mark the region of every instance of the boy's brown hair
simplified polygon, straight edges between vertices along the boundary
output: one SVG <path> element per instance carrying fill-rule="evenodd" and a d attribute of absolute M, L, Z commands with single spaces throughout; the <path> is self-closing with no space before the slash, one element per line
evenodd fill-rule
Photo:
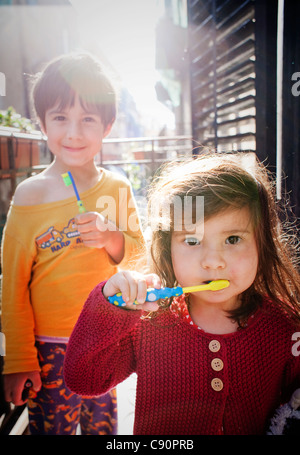
<path fill-rule="evenodd" d="M 117 106 L 117 97 L 115 88 L 98 60 L 88 53 L 72 53 L 57 57 L 48 63 L 42 72 L 38 73 L 33 80 L 32 97 L 33 105 L 37 116 L 44 127 L 46 111 L 58 103 L 58 107 L 62 110 L 67 106 L 72 106 L 74 102 L 76 94 L 79 96 L 83 109 L 87 108 L 101 117 L 104 129 L 115 121 Z"/>

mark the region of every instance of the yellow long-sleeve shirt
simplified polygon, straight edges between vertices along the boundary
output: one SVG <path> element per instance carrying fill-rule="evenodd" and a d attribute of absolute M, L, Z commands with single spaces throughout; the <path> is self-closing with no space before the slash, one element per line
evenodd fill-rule
<path fill-rule="evenodd" d="M 6 355 L 4 359 L 4 373 L 25 372 L 39 369 L 35 344 L 35 337 L 68 338 L 76 322 L 87 296 L 97 283 L 109 278 L 120 268 L 124 269 L 133 267 L 136 261 L 144 252 L 144 241 L 130 185 L 127 180 L 104 169 L 102 178 L 94 187 L 84 192 L 80 196 L 87 211 L 98 211 L 112 221 L 123 231 L 125 240 L 125 253 L 122 262 L 116 265 L 103 248 L 91 248 L 84 246 L 74 224 L 74 219 L 78 211 L 75 197 L 55 202 L 31 206 L 17 206 L 12 203 L 8 215 L 2 242 L 2 328 L 6 341 Z"/>

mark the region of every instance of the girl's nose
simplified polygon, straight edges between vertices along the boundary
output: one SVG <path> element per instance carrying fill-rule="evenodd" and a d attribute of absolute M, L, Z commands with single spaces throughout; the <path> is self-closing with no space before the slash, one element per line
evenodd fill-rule
<path fill-rule="evenodd" d="M 217 250 L 219 249 L 208 248 L 203 251 L 202 252 L 200 260 L 201 261 L 201 265 L 203 269 L 210 269 L 214 270 L 221 269 L 225 268 L 226 264 L 222 251 Z"/>

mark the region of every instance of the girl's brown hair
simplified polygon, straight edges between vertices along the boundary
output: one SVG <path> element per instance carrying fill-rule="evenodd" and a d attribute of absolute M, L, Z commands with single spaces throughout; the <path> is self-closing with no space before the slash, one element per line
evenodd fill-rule
<path fill-rule="evenodd" d="M 32 100 L 37 116 L 40 120 L 43 126 L 45 126 L 45 115 L 47 110 L 59 103 L 58 107 L 61 111 L 67 106 L 72 106 L 75 100 L 76 93 L 80 99 L 81 104 L 84 109 L 88 108 L 96 113 L 101 117 L 104 127 L 106 127 L 114 122 L 116 116 L 117 104 L 117 100 L 116 91 L 112 83 L 98 60 L 88 53 L 72 53 L 57 57 L 46 65 L 43 71 L 37 74 L 32 80 L 33 85 L 32 92 Z"/>
<path fill-rule="evenodd" d="M 275 198 L 273 180 L 263 165 L 255 158 L 254 154 L 224 154 L 212 153 L 182 162 L 168 165 L 162 168 L 152 183 L 149 193 L 149 212 L 151 212 L 152 239 L 151 246 L 151 257 L 153 271 L 161 277 L 164 286 L 172 287 L 178 285 L 172 266 L 171 253 L 171 240 L 174 224 L 172 202 L 179 198 L 183 201 L 186 196 L 202 196 L 204 203 L 204 215 L 206 219 L 223 210 L 230 208 L 240 209 L 244 207 L 249 208 L 255 232 L 259 258 L 259 263 L 256 277 L 252 285 L 241 296 L 241 304 L 239 308 L 231 312 L 229 316 L 236 320 L 241 325 L 260 305 L 264 297 L 269 297 L 276 302 L 295 320 L 300 320 L 300 307 L 298 301 L 300 294 L 300 283 L 298 269 L 298 260 L 296 252 L 297 242 L 297 236 L 290 231 L 284 229 L 286 221 L 280 219 L 278 205 Z M 171 210 L 166 211 L 164 205 L 167 200 L 171 205 Z M 158 219 L 153 220 L 153 206 Z"/>

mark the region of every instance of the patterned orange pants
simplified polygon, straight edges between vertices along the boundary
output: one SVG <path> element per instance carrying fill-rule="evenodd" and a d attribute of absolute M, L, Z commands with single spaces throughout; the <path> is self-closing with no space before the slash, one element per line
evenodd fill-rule
<path fill-rule="evenodd" d="M 29 420 L 29 428 L 32 435 L 42 434 L 61 435 L 75 435 L 79 424 L 81 434 L 108 435 L 117 435 L 117 402 L 115 389 L 100 397 L 90 398 L 81 397 L 71 392 L 65 385 L 63 375 L 63 364 L 66 348 L 66 344 L 60 343 L 36 342 L 36 346 L 38 350 L 41 370 L 42 388 L 37 394 L 30 393 L 28 402 Z"/>

